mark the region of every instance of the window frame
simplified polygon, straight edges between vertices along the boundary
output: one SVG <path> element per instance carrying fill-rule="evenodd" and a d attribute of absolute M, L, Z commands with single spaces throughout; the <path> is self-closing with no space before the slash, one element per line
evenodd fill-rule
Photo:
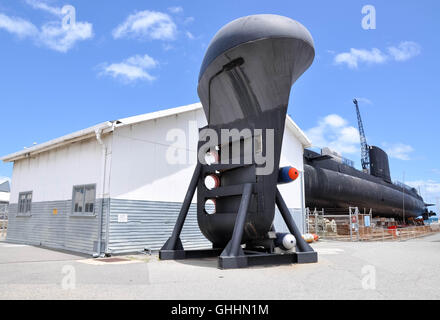
<path fill-rule="evenodd" d="M 26 191 L 22 192 L 19 192 L 18 199 L 17 216 L 20 217 L 27 217 L 32 216 L 32 205 L 33 195 L 33 191 Z M 21 197 L 24 195 L 25 196 L 24 203 L 22 203 Z M 28 195 L 31 195 L 30 200 L 29 202 Z M 24 206 L 24 211 L 22 211 L 22 206 Z"/>
<path fill-rule="evenodd" d="M 72 199 L 70 215 L 76 217 L 95 217 L 96 215 L 95 210 L 96 208 L 95 203 L 96 205 L 96 184 L 83 184 L 81 185 L 74 185 L 72 188 Z M 93 209 L 92 212 L 85 212 L 86 196 L 86 192 L 87 188 L 89 188 L 92 187 L 94 191 L 93 205 Z M 80 188 L 84 188 L 84 196 L 82 206 L 83 211 L 79 212 L 80 211 L 75 211 L 75 194 L 77 189 L 79 189 Z"/>

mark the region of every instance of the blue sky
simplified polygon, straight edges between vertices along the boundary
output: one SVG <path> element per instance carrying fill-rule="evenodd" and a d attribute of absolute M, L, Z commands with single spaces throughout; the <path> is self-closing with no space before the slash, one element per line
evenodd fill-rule
<path fill-rule="evenodd" d="M 438 16 L 440 5 L 438 1 L 371 0 L 311 1 L 228 1 L 147 1 L 143 0 L 117 1 L 0 0 L 0 113 L 2 120 L 0 128 L 0 155 L 4 155 L 104 121 L 198 102 L 196 89 L 199 68 L 209 41 L 220 27 L 234 19 L 246 15 L 264 13 L 282 14 L 299 21 L 309 29 L 315 41 L 316 57 L 312 66 L 293 87 L 289 110 L 290 115 L 318 146 L 329 145 L 358 164 L 360 155 L 355 110 L 351 101 L 355 97 L 359 98 L 368 143 L 388 150 L 393 178 L 406 181 L 420 188 L 427 201 L 435 201 L 440 195 L 440 155 L 437 124 L 440 114 L 438 103 L 440 64 L 438 60 L 440 23 Z M 360 23 L 365 15 L 361 12 L 364 5 L 373 5 L 376 12 L 376 29 L 365 30 Z M 62 28 L 62 20 L 72 11 L 64 5 L 71 5 L 75 10 L 75 27 L 67 30 Z M 11 177 L 12 165 L 1 163 L 0 177 Z"/>

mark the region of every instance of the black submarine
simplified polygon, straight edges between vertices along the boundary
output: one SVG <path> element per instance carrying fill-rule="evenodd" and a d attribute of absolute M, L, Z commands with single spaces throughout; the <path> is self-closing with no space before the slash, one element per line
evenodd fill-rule
<path fill-rule="evenodd" d="M 362 171 L 356 169 L 344 161 L 340 156 L 325 149 L 320 153 L 307 149 L 304 153 L 304 179 L 306 208 L 342 209 L 347 211 L 349 207 L 354 207 L 372 209 L 373 216 L 395 218 L 399 220 L 405 220 L 427 214 L 427 205 L 416 189 L 401 183 L 393 183 L 391 179 L 388 156 L 386 152 L 379 147 L 367 145 L 357 100 L 354 98 L 358 119 L 362 156 Z"/>

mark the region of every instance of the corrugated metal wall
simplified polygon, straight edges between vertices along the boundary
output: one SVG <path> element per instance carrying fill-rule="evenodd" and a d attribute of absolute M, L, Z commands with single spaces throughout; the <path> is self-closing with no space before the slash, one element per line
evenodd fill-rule
<path fill-rule="evenodd" d="M 104 208 L 102 241 L 105 241 L 105 222 L 106 212 L 109 201 L 105 200 L 97 199 L 95 205 L 95 216 L 89 217 L 71 216 L 71 201 L 32 202 L 31 216 L 17 216 L 18 204 L 10 204 L 9 211 L 9 218 L 7 234 L 7 241 L 41 246 L 58 249 L 63 249 L 88 254 L 96 253 L 97 247 L 99 230 L 100 212 L 103 203 L 103 210 Z M 53 214 L 54 209 L 58 210 L 57 214 Z"/>
<path fill-rule="evenodd" d="M 145 248 L 156 250 L 160 249 L 171 234 L 181 207 L 182 203 L 126 200 L 111 199 L 110 212 L 109 239 L 108 248 L 113 253 L 134 252 L 141 251 Z M 181 238 L 183 245 L 185 249 L 206 248 L 210 247 L 211 243 L 204 237 L 198 227 L 196 209 L 196 204 L 192 204 L 183 228 Z M 118 222 L 118 215 L 127 213 L 128 217 L 128 222 Z"/>
<path fill-rule="evenodd" d="M 293 209 L 289 208 L 290 214 L 291 212 L 292 217 L 295 222 L 301 233 L 305 233 L 304 229 L 305 223 L 305 216 L 302 210 L 302 209 L 297 208 Z M 276 232 L 289 232 L 289 231 L 277 207 L 276 209 L 274 221 L 274 225 Z"/>
<path fill-rule="evenodd" d="M 7 235 L 7 241 L 67 250 L 88 254 L 93 254 L 97 251 L 101 205 L 103 202 L 103 208 L 101 248 L 103 253 L 107 236 L 107 215 L 111 214 L 108 226 L 108 252 L 116 254 L 138 252 L 147 248 L 153 250 L 159 250 L 171 234 L 181 207 L 182 203 L 107 199 L 97 199 L 95 206 L 96 216 L 90 217 L 71 216 L 71 201 L 33 202 L 31 216 L 26 217 L 16 216 L 18 204 L 11 204 L 9 208 L 9 219 Z M 211 244 L 202 234 L 197 224 L 196 204 L 192 204 L 182 231 L 181 239 L 185 249 L 210 248 Z M 299 228 L 303 229 L 303 217 L 301 210 L 291 209 L 292 215 Z M 277 211 L 275 220 L 275 224 L 280 232 L 288 231 Z M 127 215 L 127 222 L 118 222 L 118 215 Z M 53 209 L 57 209 L 58 213 L 54 216 Z"/>

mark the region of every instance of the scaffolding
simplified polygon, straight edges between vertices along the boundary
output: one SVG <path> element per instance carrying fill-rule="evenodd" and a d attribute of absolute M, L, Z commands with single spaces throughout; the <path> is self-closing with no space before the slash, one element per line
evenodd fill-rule
<path fill-rule="evenodd" d="M 319 210 L 315 208 L 313 211 L 306 207 L 306 233 L 316 234 L 322 239 L 345 241 L 403 241 L 429 235 L 440 231 L 440 224 L 435 224 L 419 226 L 399 227 L 396 221 L 392 218 L 383 218 L 377 217 L 373 218 L 373 210 L 364 208 L 362 212 L 356 207 L 350 207 L 344 211 L 333 209 L 323 209 Z"/>

